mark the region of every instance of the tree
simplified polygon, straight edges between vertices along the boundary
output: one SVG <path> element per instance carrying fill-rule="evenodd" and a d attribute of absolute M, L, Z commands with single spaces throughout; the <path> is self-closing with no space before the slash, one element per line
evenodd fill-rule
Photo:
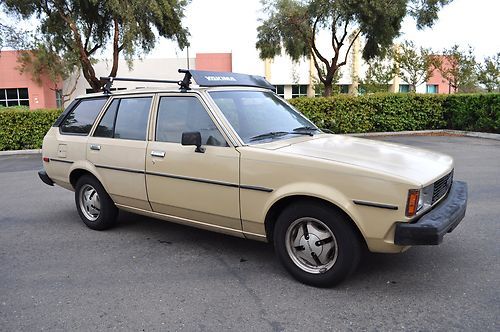
<path fill-rule="evenodd" d="M 393 51 L 393 56 L 397 66 L 397 72 L 400 78 L 409 84 L 411 93 L 416 91 L 416 87 L 428 81 L 432 75 L 434 68 L 434 58 L 431 53 L 430 49 L 422 48 L 424 47 L 417 48 L 413 42 L 406 41 Z"/>
<path fill-rule="evenodd" d="M 7 24 L 0 22 L 0 52 L 4 47 L 13 48 L 18 48 L 16 47 L 22 48 L 27 46 L 27 37 L 26 39 L 27 31 L 22 31 L 15 26 L 11 26 Z M 0 0 L 0 5 L 2 1 Z"/>
<path fill-rule="evenodd" d="M 367 92 L 386 92 L 391 82 L 397 74 L 397 68 L 391 55 L 391 52 L 389 52 L 384 56 L 375 57 L 368 62 L 368 68 L 364 79 L 361 84 L 363 89 Z"/>
<path fill-rule="evenodd" d="M 478 72 L 479 70 L 478 77 L 478 82 L 485 86 L 486 90 L 489 92 L 493 92 L 495 91 L 500 92 L 500 53 L 498 53 L 491 57 L 486 57 L 483 64 L 479 65 Z"/>
<path fill-rule="evenodd" d="M 435 57 L 435 66 L 437 69 L 448 83 L 453 92 L 471 92 L 477 90 L 477 63 L 472 49 L 470 46 L 467 51 L 462 51 L 456 44 L 449 49 L 444 49 L 441 57 Z"/>
<path fill-rule="evenodd" d="M 312 80 L 314 91 L 315 96 L 325 95 L 324 94 L 325 87 L 324 85 L 320 80 L 313 76 Z M 341 77 L 341 75 L 340 71 L 337 71 L 334 75 L 332 81 L 332 94 L 336 94 L 340 93 L 340 88 L 337 84 Z M 321 75 L 324 77 L 326 72 L 324 65 L 320 66 Z"/>
<path fill-rule="evenodd" d="M 298 60 L 303 57 L 312 56 L 319 79 L 325 87 L 324 96 L 330 96 L 332 91 L 332 82 L 337 71 L 346 64 L 351 49 L 357 38 L 364 37 L 363 59 L 368 60 L 378 55 L 383 55 L 401 29 L 401 23 L 406 14 L 415 17 L 419 28 L 431 26 L 437 17 L 440 8 L 450 2 L 450 0 L 380 0 L 376 1 L 354 0 L 263 0 L 264 10 L 268 16 L 258 28 L 258 40 L 256 45 L 262 59 L 273 58 L 281 53 L 282 49 L 294 60 Z M 322 30 L 329 31 L 331 38 L 331 50 L 327 53 L 320 51 L 316 41 L 317 34 Z M 326 67 L 325 73 L 321 74 L 321 64 Z"/>
<path fill-rule="evenodd" d="M 97 54 L 110 46 L 112 51 L 112 65 L 108 76 L 117 76 L 119 54 L 123 54 L 126 60 L 130 63 L 133 58 L 149 52 L 153 49 L 156 41 L 155 29 L 159 36 L 175 40 L 181 49 L 188 46 L 188 30 L 181 25 L 184 10 L 189 0 L 156 0 L 144 1 L 132 0 L 128 1 L 118 0 L 101 1 L 97 0 L 0 0 L 0 4 L 12 15 L 17 15 L 24 19 L 34 16 L 40 21 L 39 33 L 37 45 L 42 44 L 47 46 L 47 50 L 56 54 L 62 59 L 77 59 L 84 76 L 94 91 L 99 91 L 104 83 L 96 75 L 93 65 Z M 72 60 L 67 65 L 72 66 Z"/>
<path fill-rule="evenodd" d="M 19 66 L 18 68 L 21 73 L 29 72 L 33 79 L 37 84 L 41 85 L 43 77 L 47 77 L 53 85 L 52 90 L 55 91 L 61 91 L 61 96 L 63 103 L 67 101 L 76 88 L 80 75 L 80 64 L 77 58 L 71 53 L 65 54 L 68 56 L 72 56 L 74 57 L 61 58 L 56 51 L 48 48 L 48 46 L 39 43 L 36 47 L 30 50 L 23 50 L 19 51 L 18 60 Z M 69 78 L 74 71 L 78 73 L 72 85 L 66 93 L 63 93 L 61 83 Z"/>

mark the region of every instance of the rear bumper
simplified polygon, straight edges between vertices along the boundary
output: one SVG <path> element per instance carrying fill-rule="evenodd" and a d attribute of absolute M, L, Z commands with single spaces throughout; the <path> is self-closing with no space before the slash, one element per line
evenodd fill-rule
<path fill-rule="evenodd" d="M 46 184 L 52 186 L 54 185 L 54 183 L 47 174 L 44 170 L 40 170 L 39 172 L 38 170 L 38 174 L 41 180 Z"/>
<path fill-rule="evenodd" d="M 398 245 L 436 245 L 441 243 L 445 234 L 451 232 L 461 221 L 465 215 L 467 204 L 467 183 L 455 180 L 447 196 L 436 206 L 429 212 L 425 214 L 414 223 L 397 223 L 395 231 L 394 243 Z"/>

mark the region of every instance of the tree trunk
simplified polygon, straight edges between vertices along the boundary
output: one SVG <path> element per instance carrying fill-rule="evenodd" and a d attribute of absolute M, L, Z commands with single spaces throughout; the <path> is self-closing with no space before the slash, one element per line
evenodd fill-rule
<path fill-rule="evenodd" d="M 81 57 L 80 61 L 82 65 L 82 71 L 85 78 L 91 87 L 94 92 L 98 92 L 102 90 L 102 86 L 103 86 L 102 82 L 96 77 L 94 69 L 89 59 L 86 56 L 85 58 Z"/>
<path fill-rule="evenodd" d="M 332 95 L 333 87 L 333 86 L 331 82 L 329 83 L 324 83 L 324 91 L 323 96 L 326 97 L 330 97 Z"/>
<path fill-rule="evenodd" d="M 119 55 L 120 49 L 118 44 L 119 40 L 119 25 L 118 21 L 115 17 L 114 20 L 114 26 L 113 47 L 113 62 L 111 71 L 109 75 L 111 77 L 116 77 L 117 72 L 118 68 Z"/>

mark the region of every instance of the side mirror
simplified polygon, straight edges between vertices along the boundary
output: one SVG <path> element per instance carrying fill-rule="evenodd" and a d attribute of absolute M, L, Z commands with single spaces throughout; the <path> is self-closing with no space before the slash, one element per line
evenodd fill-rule
<path fill-rule="evenodd" d="M 183 132 L 182 135 L 181 144 L 187 146 L 192 145 L 196 146 L 195 152 L 202 153 L 206 152 L 205 151 L 205 147 L 204 149 L 201 145 L 201 136 L 200 132 Z"/>

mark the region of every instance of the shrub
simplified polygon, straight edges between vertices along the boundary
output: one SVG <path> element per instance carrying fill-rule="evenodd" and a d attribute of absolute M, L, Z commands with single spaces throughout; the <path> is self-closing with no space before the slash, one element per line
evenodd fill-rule
<path fill-rule="evenodd" d="M 374 132 L 437 129 L 450 129 L 500 133 L 500 94 L 466 94 L 444 95 L 378 93 L 364 96 L 337 95 L 327 98 L 297 98 L 289 101 L 294 106 L 321 128 L 325 128 L 337 133 Z M 0 107 L 0 151 L 5 150 L 35 149 L 40 148 L 45 134 L 62 111 L 53 109 L 30 111 L 25 107 Z"/>
<path fill-rule="evenodd" d="M 299 98 L 288 101 L 308 117 L 317 125 L 322 128 L 328 129 L 336 133 L 347 133 L 377 131 L 379 132 L 394 131 L 437 129 L 452 129 L 500 133 L 500 94 L 431 95 L 417 94 L 382 93 L 360 96 L 337 95 L 327 98 Z"/>
<path fill-rule="evenodd" d="M 500 94 L 463 94 L 459 95 L 451 95 L 446 98 L 443 105 L 446 110 L 446 118 L 448 128 L 461 130 L 500 133 Z"/>
<path fill-rule="evenodd" d="M 22 108 L 0 108 L 0 151 L 5 150 L 37 149 L 41 147 L 44 136 L 61 112 L 61 110 L 36 110 L 32 111 Z"/>

